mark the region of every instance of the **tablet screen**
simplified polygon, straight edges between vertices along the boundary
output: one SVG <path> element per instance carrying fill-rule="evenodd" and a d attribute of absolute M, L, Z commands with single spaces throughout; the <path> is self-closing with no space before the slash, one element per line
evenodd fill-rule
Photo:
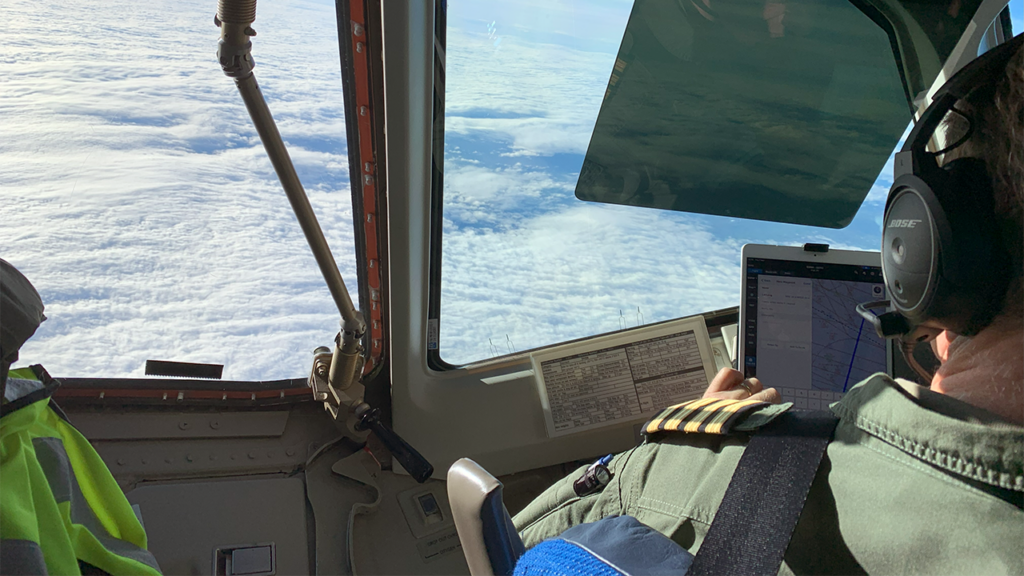
<path fill-rule="evenodd" d="M 745 314 L 744 371 L 747 377 L 757 376 L 765 387 L 774 387 L 781 393 L 783 402 L 794 402 L 797 408 L 824 409 L 832 402 L 840 399 L 851 386 L 877 372 L 886 372 L 886 344 L 855 310 L 856 304 L 884 299 L 884 285 L 880 266 L 870 266 L 748 258 L 745 262 L 746 290 L 744 297 Z"/>

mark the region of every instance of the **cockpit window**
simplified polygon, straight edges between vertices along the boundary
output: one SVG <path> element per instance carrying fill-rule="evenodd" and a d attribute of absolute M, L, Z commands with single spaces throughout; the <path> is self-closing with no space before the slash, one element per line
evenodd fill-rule
<path fill-rule="evenodd" d="M 308 376 L 314 346 L 329 344 L 338 327 L 339 316 L 232 80 L 224 76 L 216 59 L 219 32 L 213 22 L 217 2 L 190 0 L 170 3 L 111 0 L 55 6 L 5 0 L 0 28 L 0 123 L 3 127 L 0 142 L 0 255 L 21 270 L 41 292 L 48 318 L 21 351 L 19 365 L 42 363 L 53 376 L 114 377 L 141 376 L 147 359 L 224 364 L 223 379 L 262 380 Z M 256 74 L 353 296 L 358 295 L 334 1 L 289 0 L 259 3 L 254 42 Z"/>
<path fill-rule="evenodd" d="M 670 20 L 652 13 L 646 33 L 658 38 L 622 38 L 634 3 L 628 0 L 525 2 L 452 0 L 447 3 L 444 84 L 444 171 L 440 193 L 443 200 L 440 288 L 429 345 L 445 365 L 466 364 L 565 341 L 737 305 L 739 298 L 739 252 L 744 243 L 789 244 L 816 242 L 846 249 L 878 250 L 885 198 L 892 181 L 892 147 L 909 122 L 910 110 L 892 53 L 892 38 L 881 28 L 871 32 L 891 65 L 881 79 L 857 76 L 875 73 L 852 65 L 837 75 L 835 88 L 816 94 L 827 109 L 848 107 L 848 88 L 870 80 L 884 96 L 876 103 L 857 103 L 868 108 L 899 109 L 902 125 L 883 142 L 871 144 L 890 148 L 864 182 L 863 200 L 840 229 L 580 201 L 574 194 L 602 104 L 613 88 L 608 85 L 630 65 L 616 60 L 622 42 L 653 42 L 685 52 L 686 34 L 669 26 Z M 665 0 L 657 5 L 684 6 L 699 17 L 721 15 L 721 6 L 745 5 L 759 14 L 767 37 L 816 25 L 800 14 L 808 2 Z M 668 128 L 650 119 L 618 128 L 642 138 L 660 136 Z M 754 113 L 744 125 L 732 126 L 736 141 L 744 141 L 743 130 L 764 129 L 767 119 Z M 871 20 L 849 2 L 836 0 L 818 5 L 836 4 L 871 25 Z M 666 94 L 637 94 L 637 101 L 670 99 Z M 621 148 L 623 159 L 638 151 Z M 652 178 L 638 170 L 637 179 Z"/>

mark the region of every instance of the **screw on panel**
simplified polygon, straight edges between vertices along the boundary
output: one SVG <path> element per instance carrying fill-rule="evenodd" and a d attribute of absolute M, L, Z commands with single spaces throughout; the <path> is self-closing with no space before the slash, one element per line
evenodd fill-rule
<path fill-rule="evenodd" d="M 373 166 L 371 162 L 365 162 L 364 165 L 364 171 L 368 173 L 372 173 L 373 169 Z"/>
<path fill-rule="evenodd" d="M 363 43 L 359 42 L 357 42 L 356 47 L 356 52 L 361 54 L 362 52 L 363 54 L 364 48 Z"/>
<path fill-rule="evenodd" d="M 371 175 L 364 175 L 364 185 L 371 185 L 373 182 L 373 176 Z"/>
<path fill-rule="evenodd" d="M 359 111 L 360 116 L 366 116 L 368 113 L 368 108 L 365 106 L 360 106 Z"/>
<path fill-rule="evenodd" d="M 358 23 L 354 23 L 353 28 L 353 35 L 358 37 L 362 36 L 364 31 L 363 27 L 359 24 Z"/>

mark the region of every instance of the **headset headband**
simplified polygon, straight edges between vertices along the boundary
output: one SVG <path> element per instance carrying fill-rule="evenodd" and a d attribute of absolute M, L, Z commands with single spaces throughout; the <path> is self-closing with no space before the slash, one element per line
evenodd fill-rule
<path fill-rule="evenodd" d="M 936 92 L 929 107 L 924 112 L 906 140 L 901 152 L 912 151 L 926 154 L 926 144 L 948 111 L 953 108 L 956 102 L 965 98 L 977 87 L 979 80 L 996 76 L 1002 72 L 1011 58 L 1024 43 L 1024 34 L 1021 34 L 983 54 L 969 63 L 956 73 Z M 925 159 L 915 154 L 915 163 Z M 934 155 L 928 154 L 930 158 L 934 163 Z"/>

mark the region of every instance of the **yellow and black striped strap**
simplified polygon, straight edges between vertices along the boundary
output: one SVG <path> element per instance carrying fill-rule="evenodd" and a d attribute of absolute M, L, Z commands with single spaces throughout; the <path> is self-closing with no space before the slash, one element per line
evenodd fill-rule
<path fill-rule="evenodd" d="M 644 433 L 648 435 L 663 432 L 674 432 L 720 434 L 728 434 L 736 423 L 741 420 L 743 416 L 770 404 L 765 401 L 704 398 L 687 402 L 667 408 L 650 420 L 644 427 Z"/>

